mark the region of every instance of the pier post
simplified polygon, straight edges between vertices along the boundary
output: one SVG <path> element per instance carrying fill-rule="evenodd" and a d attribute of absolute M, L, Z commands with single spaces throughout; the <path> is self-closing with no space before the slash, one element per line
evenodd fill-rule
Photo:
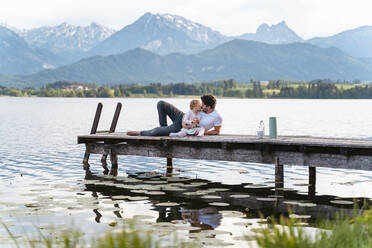
<path fill-rule="evenodd" d="M 106 174 L 110 171 L 109 170 L 107 166 L 107 160 L 108 154 L 103 154 L 101 159 L 102 167 L 104 168 L 104 172 L 102 173 Z"/>
<path fill-rule="evenodd" d="M 311 198 L 315 196 L 316 190 L 316 167 L 310 167 L 309 165 L 309 181 L 308 192 L 308 196 Z"/>
<path fill-rule="evenodd" d="M 114 153 L 112 149 L 111 148 L 110 154 L 111 166 L 110 175 L 117 176 L 118 172 L 118 158 L 117 154 Z"/>
<path fill-rule="evenodd" d="M 174 173 L 173 172 L 173 158 L 167 158 L 167 167 L 166 171 L 167 175 L 170 174 Z"/>
<path fill-rule="evenodd" d="M 94 119 L 91 130 L 90 134 L 95 134 L 97 131 L 98 125 L 102 110 L 103 106 L 102 103 L 98 103 Z M 89 169 L 90 165 L 89 166 L 89 161 L 90 153 L 86 152 L 88 151 L 86 149 L 84 156 L 83 163 L 83 167 L 85 170 Z"/>
<path fill-rule="evenodd" d="M 276 157 L 275 160 L 275 195 L 281 195 L 278 193 L 282 192 L 281 193 L 285 192 L 282 190 L 284 187 L 284 168 L 283 164 L 280 164 L 279 157 Z"/>

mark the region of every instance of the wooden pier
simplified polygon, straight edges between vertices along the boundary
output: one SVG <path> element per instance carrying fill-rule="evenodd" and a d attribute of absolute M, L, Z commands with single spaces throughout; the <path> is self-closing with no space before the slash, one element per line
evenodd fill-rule
<path fill-rule="evenodd" d="M 372 140 L 322 138 L 298 136 L 283 136 L 273 139 L 266 137 L 259 139 L 255 136 L 241 135 L 227 135 L 196 137 L 160 137 L 128 136 L 124 133 L 115 132 L 116 124 L 120 115 L 121 104 L 118 104 L 110 130 L 102 132 L 97 132 L 97 128 L 102 105 L 98 106 L 91 134 L 78 136 L 78 144 L 86 144 L 86 150 L 84 158 L 84 168 L 89 169 L 89 154 L 102 154 L 102 165 L 107 171 L 106 159 L 109 154 L 111 162 L 111 174 L 115 175 L 118 165 L 118 155 L 131 155 L 151 157 L 163 157 L 167 159 L 168 172 L 172 172 L 173 164 L 173 158 L 205 160 L 215 160 L 275 164 L 275 177 L 278 184 L 283 184 L 284 176 L 283 165 L 309 166 L 309 184 L 315 186 L 308 191 L 315 191 L 316 167 L 323 167 L 365 170 L 372 170 Z"/>

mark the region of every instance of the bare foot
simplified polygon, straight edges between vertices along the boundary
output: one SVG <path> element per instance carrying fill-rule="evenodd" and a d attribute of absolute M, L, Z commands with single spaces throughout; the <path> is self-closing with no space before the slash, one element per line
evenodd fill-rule
<path fill-rule="evenodd" d="M 139 136 L 140 135 L 140 131 L 128 131 L 126 134 L 130 136 Z"/>

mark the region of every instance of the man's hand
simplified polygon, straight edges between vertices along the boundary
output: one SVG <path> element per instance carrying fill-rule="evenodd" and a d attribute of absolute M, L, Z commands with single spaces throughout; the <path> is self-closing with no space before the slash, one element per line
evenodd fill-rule
<path fill-rule="evenodd" d="M 218 135 L 220 134 L 220 130 L 222 126 L 214 126 L 214 129 L 206 132 L 203 134 L 208 135 Z"/>

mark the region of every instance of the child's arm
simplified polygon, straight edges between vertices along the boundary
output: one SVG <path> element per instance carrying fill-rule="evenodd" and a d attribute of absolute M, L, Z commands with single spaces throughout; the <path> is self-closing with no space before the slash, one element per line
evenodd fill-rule
<path fill-rule="evenodd" d="M 183 116 L 182 125 L 183 128 L 190 129 L 191 127 L 192 120 L 191 122 L 190 117 L 190 112 L 189 112 Z"/>

